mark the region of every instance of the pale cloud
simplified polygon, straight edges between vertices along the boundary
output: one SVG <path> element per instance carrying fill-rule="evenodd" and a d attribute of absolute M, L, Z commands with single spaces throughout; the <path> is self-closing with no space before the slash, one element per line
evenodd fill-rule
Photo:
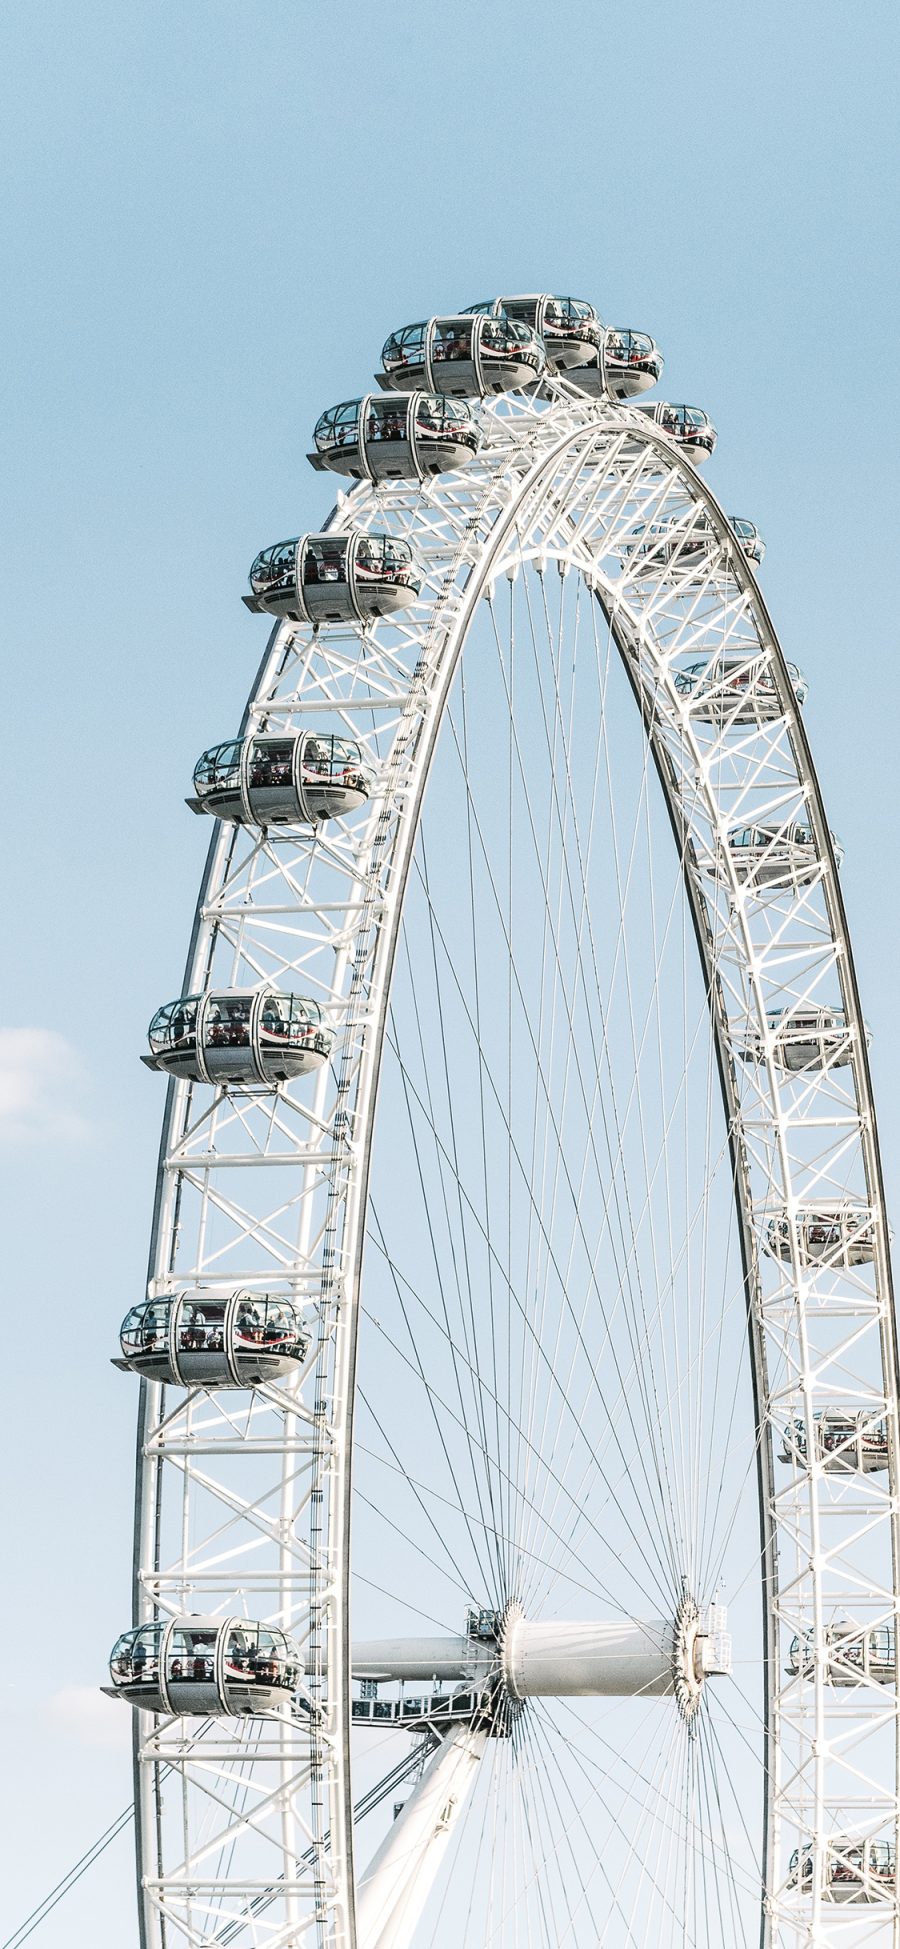
<path fill-rule="evenodd" d="M 55 1140 L 76 1141 L 88 1135 L 89 1124 L 78 1104 L 85 1085 L 85 1072 L 79 1056 L 62 1035 L 54 1030 L 34 1028 L 0 1028 L 0 1141 L 19 1142 Z"/>
<path fill-rule="evenodd" d="M 70 1684 L 50 1694 L 41 1704 L 40 1713 L 45 1725 L 54 1732 L 86 1746 L 127 1750 L 131 1745 L 132 1713 L 120 1700 L 109 1699 L 99 1688 Z"/>

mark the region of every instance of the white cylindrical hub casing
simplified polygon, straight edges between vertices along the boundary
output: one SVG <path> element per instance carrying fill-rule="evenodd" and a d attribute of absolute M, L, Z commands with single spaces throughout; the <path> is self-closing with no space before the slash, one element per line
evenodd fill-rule
<path fill-rule="evenodd" d="M 662 1696 L 673 1691 L 673 1628 L 671 1622 L 622 1620 L 618 1622 L 532 1622 L 519 1616 L 509 1620 L 503 1642 L 503 1675 L 510 1693 L 517 1698 L 579 1696 Z"/>

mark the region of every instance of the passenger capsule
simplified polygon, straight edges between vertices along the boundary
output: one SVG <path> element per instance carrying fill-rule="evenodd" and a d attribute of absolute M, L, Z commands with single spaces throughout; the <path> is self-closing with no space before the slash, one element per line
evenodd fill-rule
<path fill-rule="evenodd" d="M 605 337 L 604 328 L 594 307 L 586 301 L 550 294 L 527 294 L 502 297 L 465 308 L 467 315 L 484 315 L 510 319 L 530 329 L 544 345 L 549 370 L 563 372 L 596 359 Z"/>
<path fill-rule="evenodd" d="M 382 352 L 384 372 L 375 376 L 382 388 L 406 391 L 423 387 L 429 392 L 456 397 L 485 396 L 528 386 L 542 375 L 546 367 L 546 355 L 539 337 L 527 326 L 507 317 L 494 317 L 479 313 L 434 318 L 404 328 L 388 337 Z"/>
<path fill-rule="evenodd" d="M 483 437 L 465 404 L 437 393 L 406 392 L 371 396 L 346 402 L 322 414 L 314 430 L 315 451 L 307 457 L 315 468 L 379 482 L 396 479 L 424 479 L 465 465 L 478 451 Z"/>
<path fill-rule="evenodd" d="M 355 530 L 304 536 L 282 542 L 259 553 L 250 571 L 251 595 L 243 598 L 250 610 L 310 623 L 361 622 L 408 607 L 418 595 L 422 583 L 408 542 L 390 536 Z"/>
<path fill-rule="evenodd" d="M 364 804 L 373 790 L 374 771 L 358 742 L 334 735 L 307 731 L 258 734 L 249 738 L 226 741 L 204 752 L 193 771 L 196 796 L 186 800 L 192 810 L 226 820 L 264 828 L 276 824 L 314 823 L 343 816 Z"/>
<path fill-rule="evenodd" d="M 767 1024 L 772 1040 L 772 1055 L 777 1066 L 791 1075 L 849 1065 L 852 1061 L 855 1038 L 853 1029 L 847 1024 L 844 1010 L 799 1005 L 767 1013 Z M 765 1040 L 757 1028 L 747 1035 L 742 1053 L 746 1060 L 761 1062 L 765 1056 Z"/>
<path fill-rule="evenodd" d="M 682 696 L 691 700 L 692 715 L 701 720 L 721 725 L 741 725 L 768 722 L 783 716 L 783 708 L 775 678 L 767 660 L 758 653 L 748 651 L 714 656 L 691 664 L 674 673 L 675 690 Z M 808 697 L 808 683 L 796 665 L 788 662 L 787 669 L 797 703 L 802 706 Z"/>
<path fill-rule="evenodd" d="M 683 519 L 642 525 L 635 530 L 627 551 L 636 559 L 639 566 L 653 573 L 661 566 L 671 566 L 679 571 L 699 567 L 706 569 L 714 552 L 721 546 L 718 533 L 708 513 L 696 509 L 689 526 L 685 527 Z M 757 566 L 763 559 L 765 549 L 755 525 L 742 518 L 728 517 L 728 524 L 742 553 Z"/>
<path fill-rule="evenodd" d="M 755 523 L 745 517 L 730 516 L 729 522 L 743 553 L 750 562 L 757 566 L 761 564 L 765 555 L 765 544 Z"/>
<path fill-rule="evenodd" d="M 714 452 L 717 441 L 717 432 L 704 410 L 688 405 L 659 401 L 652 404 L 638 405 L 635 410 L 645 415 L 698 463 Z"/>
<path fill-rule="evenodd" d="M 822 1899 L 831 1902 L 863 1904 L 893 1901 L 895 1878 L 895 1846 L 887 1840 L 838 1836 L 830 1841 L 822 1852 Z M 789 1860 L 788 1885 L 810 1895 L 814 1889 L 816 1852 L 811 1843 L 792 1852 Z"/>
<path fill-rule="evenodd" d="M 248 1388 L 295 1373 L 306 1359 L 311 1336 L 298 1302 L 283 1295 L 242 1291 L 225 1294 L 195 1290 L 172 1297 L 146 1300 L 129 1311 L 120 1329 L 121 1356 L 113 1364 L 164 1384 L 189 1387 Z"/>
<path fill-rule="evenodd" d="M 579 365 L 573 376 L 573 384 L 593 398 L 610 397 L 617 400 L 628 400 L 649 389 L 659 381 L 665 361 L 654 340 L 647 334 L 627 329 L 611 327 L 605 329 L 598 351 L 590 363 Z"/>
<path fill-rule="evenodd" d="M 815 1412 L 813 1416 L 813 1458 L 831 1472 L 866 1473 L 886 1469 L 889 1462 L 889 1440 L 887 1423 L 883 1416 L 870 1410 L 850 1410 L 831 1406 Z M 784 1430 L 780 1461 L 804 1467 L 809 1458 L 806 1423 L 802 1418 L 795 1418 Z"/>
<path fill-rule="evenodd" d="M 865 1683 L 894 1685 L 896 1677 L 896 1646 L 894 1626 L 886 1622 L 868 1629 L 848 1619 L 842 1619 L 824 1629 L 825 1657 L 823 1664 L 823 1678 L 831 1687 L 857 1687 Z M 794 1635 L 789 1648 L 787 1670 L 793 1676 L 812 1677 L 816 1668 L 814 1632 Z"/>
<path fill-rule="evenodd" d="M 259 1716 L 290 1705 L 304 1675 L 304 1665 L 296 1645 L 279 1629 L 247 1620 L 181 1616 L 167 1621 L 161 1620 L 126 1631 L 117 1641 L 110 1658 L 110 1685 L 103 1690 L 149 1712 L 175 1716 Z"/>
<path fill-rule="evenodd" d="M 335 1036 L 322 1022 L 322 1012 L 317 1002 L 297 994 L 237 989 L 182 997 L 159 1009 L 149 1027 L 150 1054 L 141 1057 L 147 1066 L 175 1076 L 215 1085 L 276 1085 L 320 1067 L 330 1055 Z"/>
<path fill-rule="evenodd" d="M 849 1268 L 873 1261 L 875 1253 L 876 1215 L 869 1206 L 848 1202 L 830 1207 L 800 1207 L 796 1217 L 796 1234 L 799 1263 L 806 1267 L 821 1266 L 832 1269 Z M 792 1228 L 786 1214 L 769 1219 L 765 1235 L 766 1247 L 772 1255 L 787 1263 L 792 1260 Z"/>
<path fill-rule="evenodd" d="M 809 883 L 819 875 L 821 867 L 815 836 L 809 827 L 799 822 L 791 822 L 784 826 L 744 826 L 729 834 L 728 845 L 736 878 L 743 884 L 751 883 L 760 888 L 800 887 Z M 831 837 L 837 866 L 841 865 L 845 853 L 840 842 L 833 833 Z"/>

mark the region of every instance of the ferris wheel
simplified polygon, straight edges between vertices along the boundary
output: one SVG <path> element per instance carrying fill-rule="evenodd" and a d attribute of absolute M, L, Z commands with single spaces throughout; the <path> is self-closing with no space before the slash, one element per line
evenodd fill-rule
<path fill-rule="evenodd" d="M 347 481 L 321 531 L 266 548 L 252 565 L 248 605 L 273 623 L 238 733 L 200 757 L 189 804 L 212 828 L 181 993 L 153 1016 L 145 1062 L 168 1077 L 147 1293 L 123 1322 L 121 1365 L 141 1375 L 132 1625 L 113 1648 L 109 1689 L 134 1707 L 141 1949 L 387 1949 L 549 1945 L 898 1943 L 897 1358 L 884 1204 L 864 1026 L 831 834 L 803 728 L 806 677 L 783 656 L 755 576 L 763 545 L 752 521 L 726 518 L 697 469 L 717 437 L 699 408 L 643 401 L 663 362 L 647 334 L 605 327 L 589 303 L 547 295 L 504 297 L 392 333 L 374 391 L 322 414 L 310 460 Z"/>

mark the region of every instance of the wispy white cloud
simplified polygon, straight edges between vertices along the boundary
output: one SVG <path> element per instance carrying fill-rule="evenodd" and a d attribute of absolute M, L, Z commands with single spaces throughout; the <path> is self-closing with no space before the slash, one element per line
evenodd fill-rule
<path fill-rule="evenodd" d="M 131 1744 L 132 1714 L 120 1701 L 110 1699 L 98 1688 L 70 1684 L 50 1694 L 41 1704 L 41 1716 L 45 1724 L 55 1732 L 86 1746 L 126 1750 Z"/>
<path fill-rule="evenodd" d="M 79 1104 L 85 1085 L 84 1067 L 76 1051 L 57 1030 L 39 1028 L 0 1028 L 0 1141 L 7 1143 L 54 1140 L 76 1141 L 87 1136 L 90 1126 Z"/>

